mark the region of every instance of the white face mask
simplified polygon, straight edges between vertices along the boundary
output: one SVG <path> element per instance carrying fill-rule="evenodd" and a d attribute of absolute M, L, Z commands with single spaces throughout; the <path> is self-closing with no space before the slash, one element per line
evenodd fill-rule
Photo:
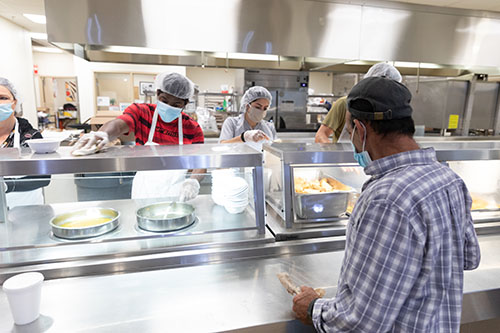
<path fill-rule="evenodd" d="M 249 105 L 248 114 L 249 118 L 254 122 L 258 123 L 262 120 L 263 120 L 267 113 L 267 109 L 266 111 L 263 111 L 254 107 L 250 106 Z"/>

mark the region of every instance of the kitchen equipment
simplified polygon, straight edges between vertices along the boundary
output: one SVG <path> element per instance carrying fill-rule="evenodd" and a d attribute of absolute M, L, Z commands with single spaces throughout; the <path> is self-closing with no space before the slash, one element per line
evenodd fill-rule
<path fill-rule="evenodd" d="M 95 237 L 109 232 L 118 227 L 120 214 L 119 212 L 111 208 L 92 207 L 73 212 L 60 214 L 51 219 L 50 224 L 51 225 L 53 234 L 58 237 L 66 239 L 77 239 Z"/>
<path fill-rule="evenodd" d="M 164 202 L 160 203 L 157 203 L 145 206 L 137 210 L 136 215 L 138 226 L 142 229 L 155 232 L 167 232 L 174 231 L 185 228 L 193 224 L 196 218 L 194 207 L 190 204 L 177 202 Z"/>
<path fill-rule="evenodd" d="M 340 182 L 323 170 L 314 168 L 299 168 L 294 171 L 294 193 L 293 200 L 294 210 L 298 218 L 303 219 L 335 218 L 346 212 L 350 196 L 355 194 L 354 189 Z M 321 184 L 327 187 L 322 187 L 323 192 L 327 188 L 327 192 L 313 193 L 303 193 L 301 189 L 312 183 Z"/>

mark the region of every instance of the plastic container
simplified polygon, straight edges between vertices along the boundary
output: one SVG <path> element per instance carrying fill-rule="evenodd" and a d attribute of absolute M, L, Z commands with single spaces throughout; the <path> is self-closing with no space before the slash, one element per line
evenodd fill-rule
<path fill-rule="evenodd" d="M 45 139 L 41 138 L 43 139 L 34 139 L 28 140 L 26 141 L 31 149 L 34 153 L 52 153 L 54 152 L 59 148 L 60 144 L 60 140 L 56 139 Z"/>
<path fill-rule="evenodd" d="M 3 285 L 3 290 L 7 296 L 11 311 L 15 324 L 20 325 L 24 325 L 35 321 L 39 316 L 40 311 L 41 293 L 42 284 L 44 277 L 40 272 L 30 272 L 16 275 L 6 280 Z"/>

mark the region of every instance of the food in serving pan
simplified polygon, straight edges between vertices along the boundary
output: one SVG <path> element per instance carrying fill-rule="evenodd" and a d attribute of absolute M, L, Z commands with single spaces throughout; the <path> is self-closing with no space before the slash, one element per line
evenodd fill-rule
<path fill-rule="evenodd" d="M 315 193 L 325 193 L 337 191 L 350 191 L 352 188 L 330 177 L 326 177 L 319 179 L 308 181 L 301 177 L 294 177 L 295 188 L 295 192 L 298 193 L 312 194 Z"/>
<path fill-rule="evenodd" d="M 106 217 L 100 217 L 98 218 L 87 218 L 69 221 L 66 222 L 58 225 L 59 227 L 68 228 L 81 228 L 99 225 L 104 224 L 112 220 L 112 218 Z"/>

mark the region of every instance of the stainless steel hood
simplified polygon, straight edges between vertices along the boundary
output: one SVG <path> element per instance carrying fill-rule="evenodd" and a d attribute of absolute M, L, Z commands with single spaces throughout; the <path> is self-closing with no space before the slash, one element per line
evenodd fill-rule
<path fill-rule="evenodd" d="M 77 45 L 75 53 L 93 61 L 131 62 L 203 66 L 335 70 L 341 68 L 336 66 L 353 60 L 414 62 L 440 64 L 453 68 L 457 75 L 478 67 L 486 69 L 500 67 L 500 15 L 490 12 L 479 12 L 378 1 L 248 0 L 45 0 L 48 37 L 50 42 L 59 46 L 73 49 Z M 272 55 L 278 58 L 260 60 L 236 59 L 230 53 Z"/>

